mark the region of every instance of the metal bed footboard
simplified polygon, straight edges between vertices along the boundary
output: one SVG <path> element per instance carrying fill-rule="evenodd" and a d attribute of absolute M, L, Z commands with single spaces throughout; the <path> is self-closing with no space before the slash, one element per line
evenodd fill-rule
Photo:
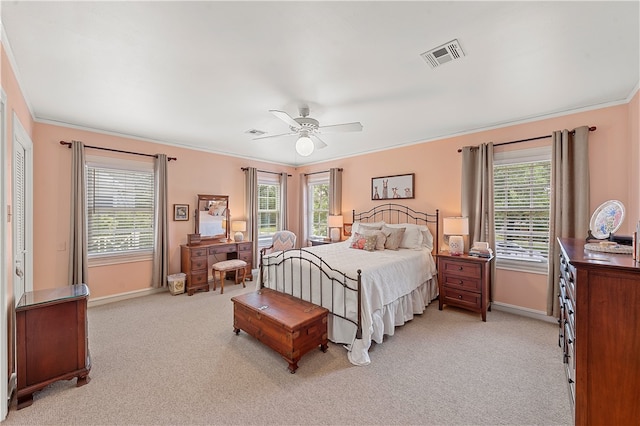
<path fill-rule="evenodd" d="M 270 277 L 270 282 L 274 282 L 277 286 L 276 290 L 327 308 L 332 315 L 352 323 L 356 328 L 356 338 L 360 339 L 362 335 L 362 328 L 361 313 L 362 309 L 361 278 L 361 270 L 357 269 L 357 277 L 351 277 L 344 273 L 333 268 L 317 255 L 304 249 L 290 249 L 266 257 L 262 249 L 260 253 L 260 288 L 265 288 L 265 277 Z M 349 315 L 347 304 L 350 293 L 357 302 L 357 308 L 355 314 Z M 340 305 L 336 303 L 336 299 L 343 301 Z M 331 293 L 326 295 L 325 291 Z"/>

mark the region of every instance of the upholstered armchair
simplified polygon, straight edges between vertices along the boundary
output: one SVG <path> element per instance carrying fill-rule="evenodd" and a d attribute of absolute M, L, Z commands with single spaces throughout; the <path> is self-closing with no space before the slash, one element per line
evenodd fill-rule
<path fill-rule="evenodd" d="M 273 235 L 272 242 L 271 246 L 262 249 L 261 251 L 263 255 L 269 253 L 291 249 L 295 248 L 296 240 L 297 239 L 296 234 L 292 232 L 287 230 L 278 231 Z"/>

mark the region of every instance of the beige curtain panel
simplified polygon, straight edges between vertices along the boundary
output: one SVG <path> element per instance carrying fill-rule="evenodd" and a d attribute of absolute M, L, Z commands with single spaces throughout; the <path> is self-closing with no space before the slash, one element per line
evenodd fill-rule
<path fill-rule="evenodd" d="M 84 144 L 79 141 L 72 141 L 71 145 L 72 151 L 72 168 L 70 225 L 69 254 L 70 252 L 68 279 L 70 285 L 83 283 L 88 284 L 87 229 L 86 204 L 85 153 Z"/>
<path fill-rule="evenodd" d="M 167 172 L 167 156 L 164 154 L 157 154 L 154 163 L 154 183 L 155 201 L 154 210 L 155 214 L 154 233 L 154 245 L 152 279 L 152 287 L 157 288 L 167 286 L 169 244 L 168 237 L 168 205 L 167 201 L 168 197 L 167 190 L 168 185 Z"/>

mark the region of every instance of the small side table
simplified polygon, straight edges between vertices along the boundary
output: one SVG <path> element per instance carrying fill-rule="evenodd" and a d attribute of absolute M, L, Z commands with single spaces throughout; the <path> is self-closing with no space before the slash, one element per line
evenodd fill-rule
<path fill-rule="evenodd" d="M 464 255 L 455 256 L 445 251 L 437 255 L 439 293 L 439 311 L 446 304 L 459 307 L 481 313 L 482 321 L 486 321 L 486 312 L 491 310 L 491 264 L 493 257 L 487 258 Z"/>
<path fill-rule="evenodd" d="M 312 246 L 316 246 L 328 244 L 332 244 L 332 241 L 330 240 L 310 240 Z"/>

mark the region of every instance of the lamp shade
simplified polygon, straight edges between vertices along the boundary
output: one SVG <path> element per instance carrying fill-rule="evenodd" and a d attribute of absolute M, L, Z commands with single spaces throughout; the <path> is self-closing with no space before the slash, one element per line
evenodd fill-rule
<path fill-rule="evenodd" d="M 468 235 L 469 231 L 469 225 L 467 217 L 445 217 L 443 220 L 443 233 L 446 235 Z"/>
<path fill-rule="evenodd" d="M 343 226 L 343 216 L 341 215 L 332 215 L 328 216 L 328 227 L 331 228 L 339 228 Z"/>
<path fill-rule="evenodd" d="M 307 156 L 311 155 L 314 149 L 314 145 L 312 140 L 306 135 L 302 135 L 296 142 L 295 148 L 297 153 L 302 156 Z"/>
<path fill-rule="evenodd" d="M 238 231 L 242 232 L 246 231 L 246 221 L 232 221 L 231 226 L 232 231 L 236 232 Z"/>

